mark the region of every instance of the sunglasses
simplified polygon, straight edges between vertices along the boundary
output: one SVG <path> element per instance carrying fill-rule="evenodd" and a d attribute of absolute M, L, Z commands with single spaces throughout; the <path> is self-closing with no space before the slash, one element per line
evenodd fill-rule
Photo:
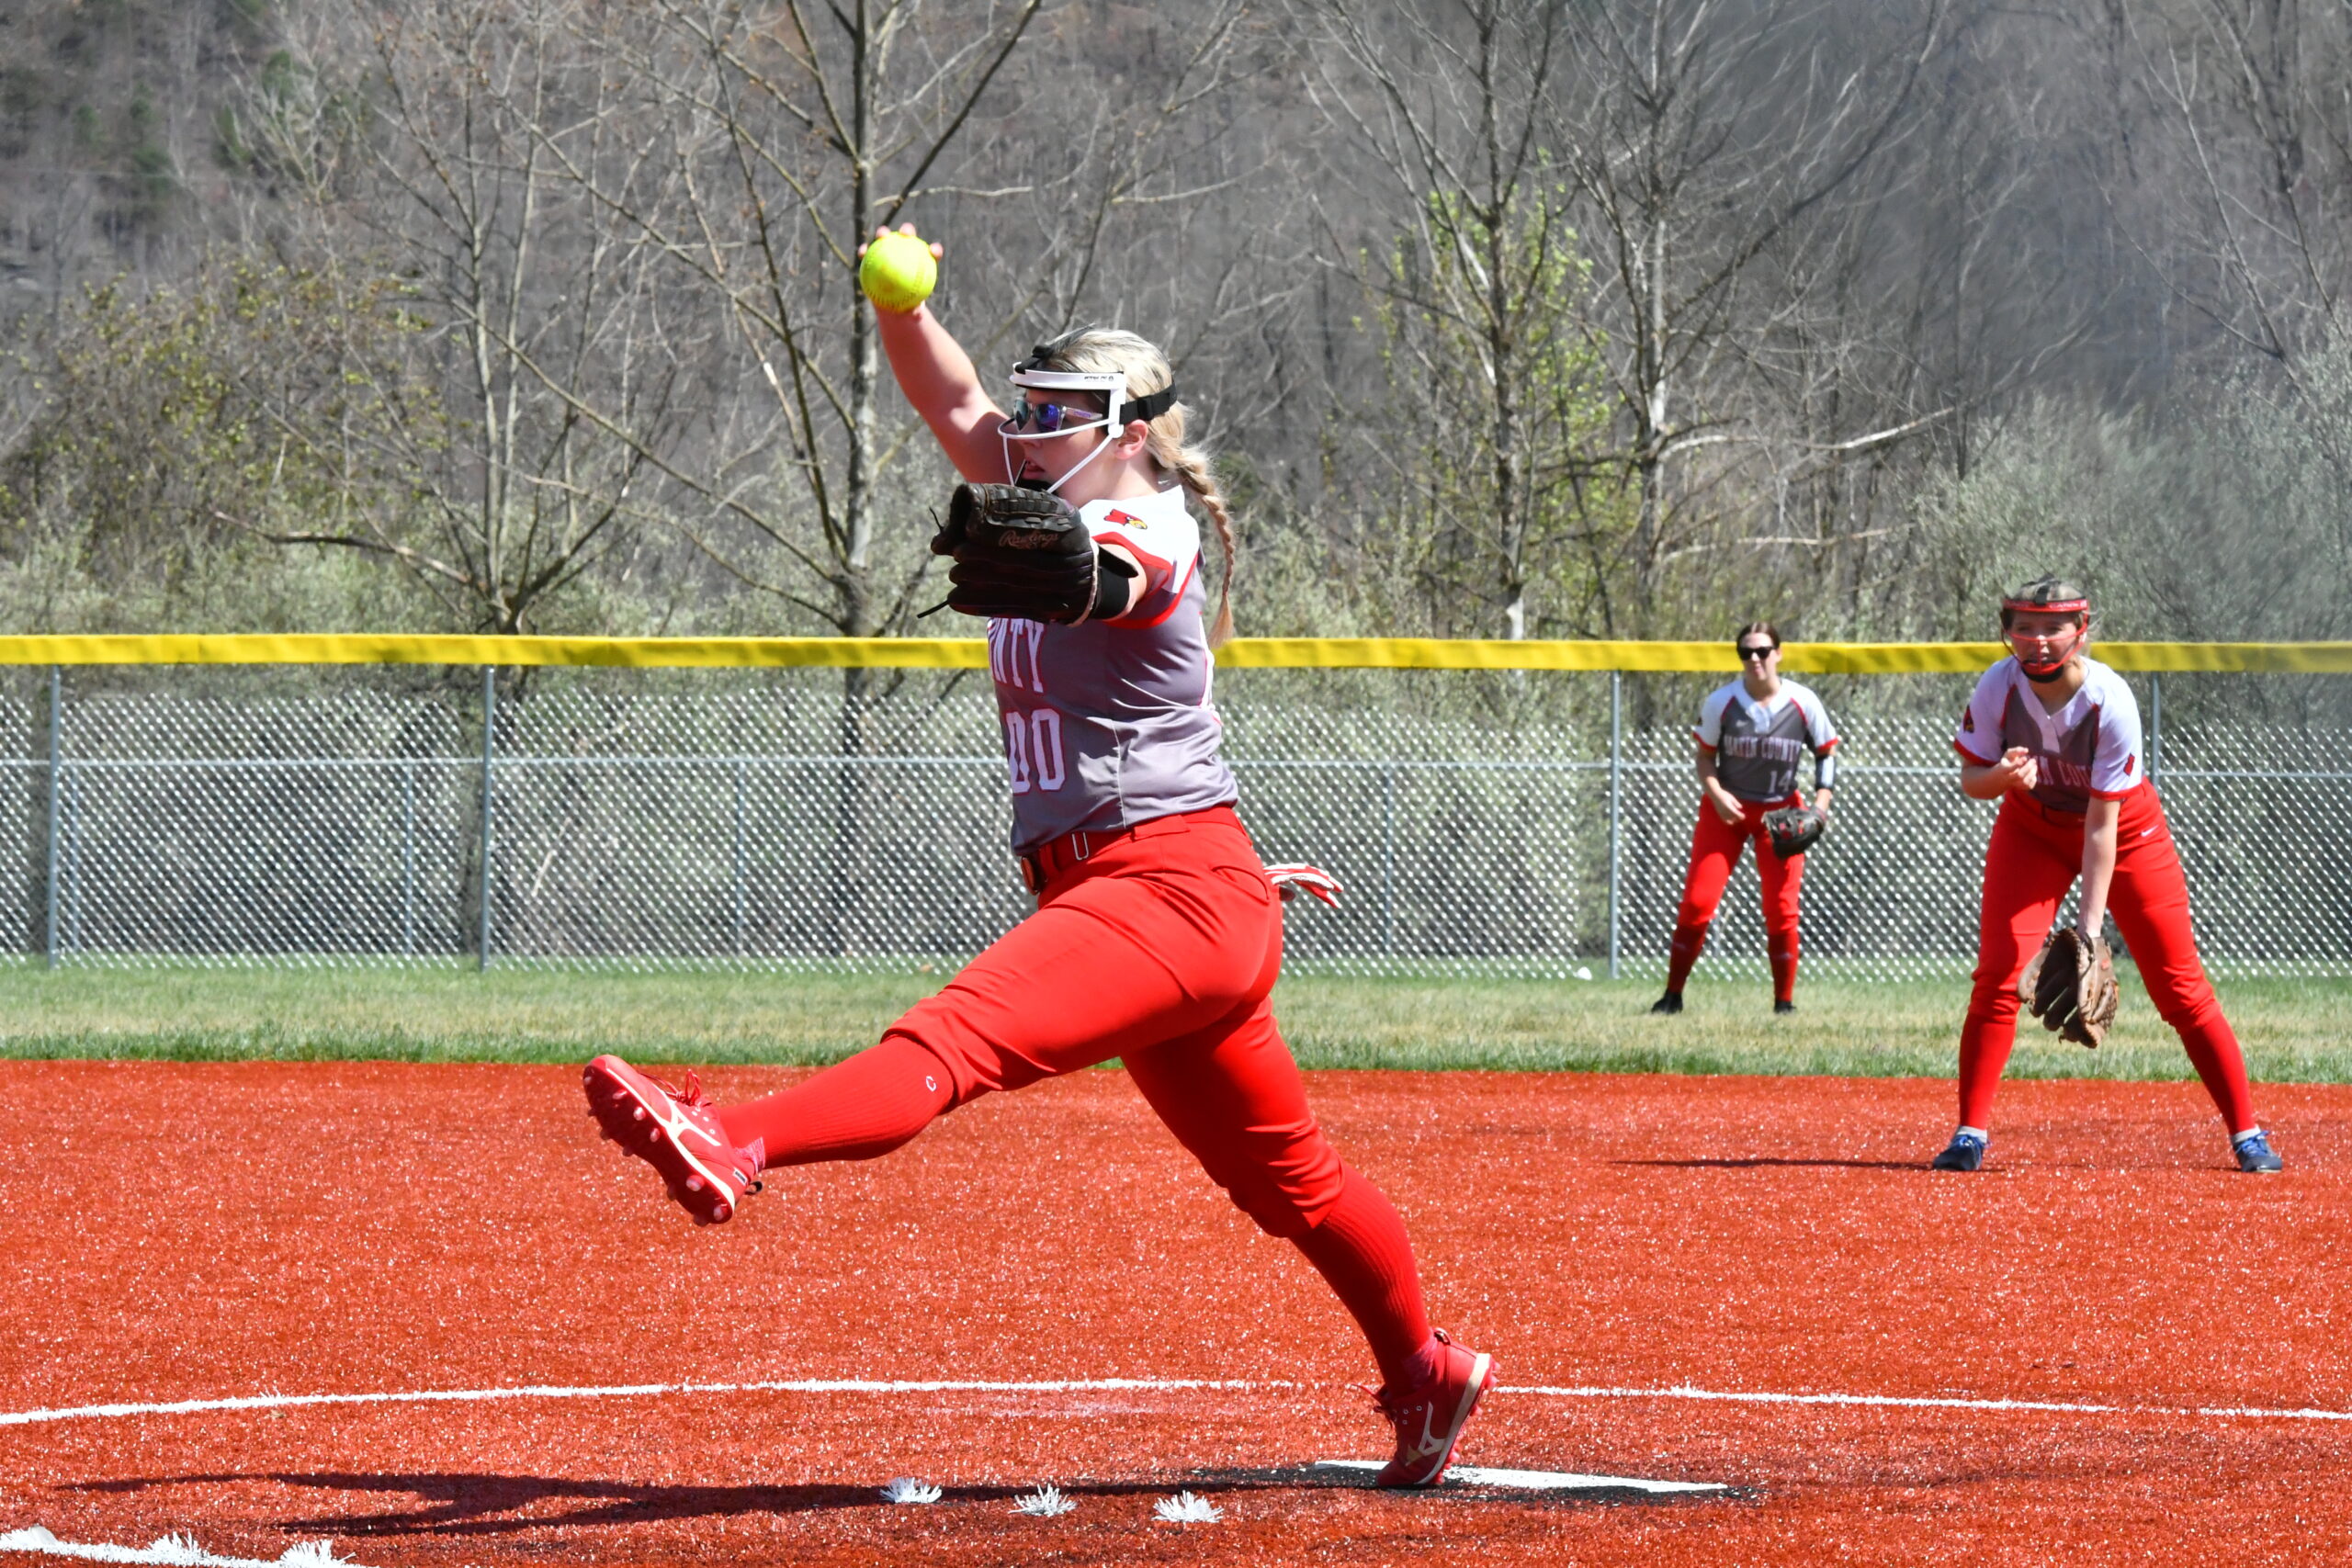
<path fill-rule="evenodd" d="M 1050 434 L 1091 423 L 1099 423 L 1105 418 L 1102 411 L 1051 402 L 1033 403 L 1023 400 L 1000 426 L 1002 431 L 1012 434 L 1030 433 Z"/>
<path fill-rule="evenodd" d="M 1759 660 L 1769 658 L 1778 650 L 1772 644 L 1756 647 L 1739 646 L 1735 649 L 1743 663 L 1752 660 Z"/>

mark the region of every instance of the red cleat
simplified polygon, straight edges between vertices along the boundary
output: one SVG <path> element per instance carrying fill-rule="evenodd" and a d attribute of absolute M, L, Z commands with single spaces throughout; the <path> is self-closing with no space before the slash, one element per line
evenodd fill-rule
<path fill-rule="evenodd" d="M 682 1087 L 675 1088 L 648 1077 L 610 1054 L 596 1057 L 582 1072 L 589 1109 L 605 1137 L 619 1144 L 624 1152 L 645 1160 L 662 1174 L 672 1198 L 689 1212 L 698 1225 L 730 1220 L 741 1198 L 760 1190 L 764 1147 L 759 1139 L 747 1148 L 731 1145 L 693 1071 L 685 1072 Z"/>
<path fill-rule="evenodd" d="M 1440 1483 L 1449 1467 L 1463 1428 L 1491 1383 L 1492 1357 L 1454 1345 L 1442 1330 L 1436 1331 L 1442 1359 L 1439 1373 L 1427 1383 L 1407 1390 L 1381 1389 L 1374 1396 L 1380 1411 L 1396 1431 L 1395 1455 L 1375 1478 L 1376 1486 L 1393 1488 L 1425 1487 Z"/>

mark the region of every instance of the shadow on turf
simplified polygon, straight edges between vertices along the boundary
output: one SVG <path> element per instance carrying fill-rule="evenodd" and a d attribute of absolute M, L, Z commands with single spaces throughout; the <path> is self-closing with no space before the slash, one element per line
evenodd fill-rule
<path fill-rule="evenodd" d="M 130 1494 L 154 1487 L 267 1482 L 322 1492 L 407 1495 L 425 1505 L 413 1511 L 369 1515 L 340 1514 L 277 1521 L 288 1531 L 320 1531 L 353 1537 L 405 1535 L 494 1536 L 566 1528 L 741 1516 L 894 1508 L 875 1485 L 665 1485 L 589 1479 L 457 1472 L 230 1472 L 131 1478 L 79 1483 L 65 1490 Z M 1181 1486 L 1202 1494 L 1305 1490 L 1373 1490 L 1363 1472 L 1282 1468 L 1203 1472 L 1155 1480 L 1056 1483 L 1070 1497 L 1165 1496 Z M 1587 1503 L 1679 1504 L 1686 1500 L 1626 1490 L 1534 1493 L 1451 1483 L 1419 1495 L 1544 1506 Z M 948 1487 L 944 1503 L 1009 1502 L 1035 1489 L 1034 1484 Z M 585 1504 L 563 1512 L 517 1512 L 552 1502 Z"/>

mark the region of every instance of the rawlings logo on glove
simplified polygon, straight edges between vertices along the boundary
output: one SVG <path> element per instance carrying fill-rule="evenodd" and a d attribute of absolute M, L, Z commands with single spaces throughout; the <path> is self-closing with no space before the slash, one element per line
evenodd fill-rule
<path fill-rule="evenodd" d="M 1058 496 L 1013 484 L 957 485 L 944 521 L 930 544 L 932 553 L 954 558 L 946 605 L 967 615 L 1075 625 L 1121 612 L 1137 570 L 1124 558 L 1099 548 L 1077 511 Z"/>
<path fill-rule="evenodd" d="M 2048 1030 L 2092 1049 L 2100 1044 L 2118 1010 L 2120 1000 L 2109 946 L 2102 937 L 2090 937 L 2073 928 L 2054 929 L 2019 977 L 2018 998 Z"/>

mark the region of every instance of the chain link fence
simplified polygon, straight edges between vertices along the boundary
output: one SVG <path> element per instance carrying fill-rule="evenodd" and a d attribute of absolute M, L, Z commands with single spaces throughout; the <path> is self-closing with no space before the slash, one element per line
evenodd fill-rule
<path fill-rule="evenodd" d="M 539 671 L 518 683 L 470 672 L 156 669 L 37 672 L 0 700 L 13 787 L 0 789 L 0 913 L 25 953 L 51 962 L 707 964 L 884 968 L 951 962 L 981 949 L 1030 908 L 1007 847 L 1010 816 L 990 696 L 977 673 Z M 1345 885 L 1340 908 L 1302 904 L 1289 917 L 1290 962 L 1317 971 L 1566 976 L 1660 973 L 1699 801 L 1687 717 L 1709 682 L 1598 675 L 1351 677 L 1221 675 L 1219 699 L 1246 818 L 1268 860 L 1312 860 Z M 1973 961 L 1977 881 L 1994 808 L 1960 795 L 1948 738 L 1965 679 L 1883 676 L 1824 689 L 1845 737 L 1835 826 L 1806 868 L 1803 928 L 1807 972 L 1875 979 L 1963 974 Z M 2156 774 L 2187 861 L 2199 939 L 2214 969 L 2245 973 L 2352 974 L 2352 850 L 2322 829 L 2352 807 L 2352 734 L 2318 724 L 2280 722 L 2161 730 Z M 1701 973 L 1764 974 L 1759 892 L 1751 857 L 1727 892 Z"/>

